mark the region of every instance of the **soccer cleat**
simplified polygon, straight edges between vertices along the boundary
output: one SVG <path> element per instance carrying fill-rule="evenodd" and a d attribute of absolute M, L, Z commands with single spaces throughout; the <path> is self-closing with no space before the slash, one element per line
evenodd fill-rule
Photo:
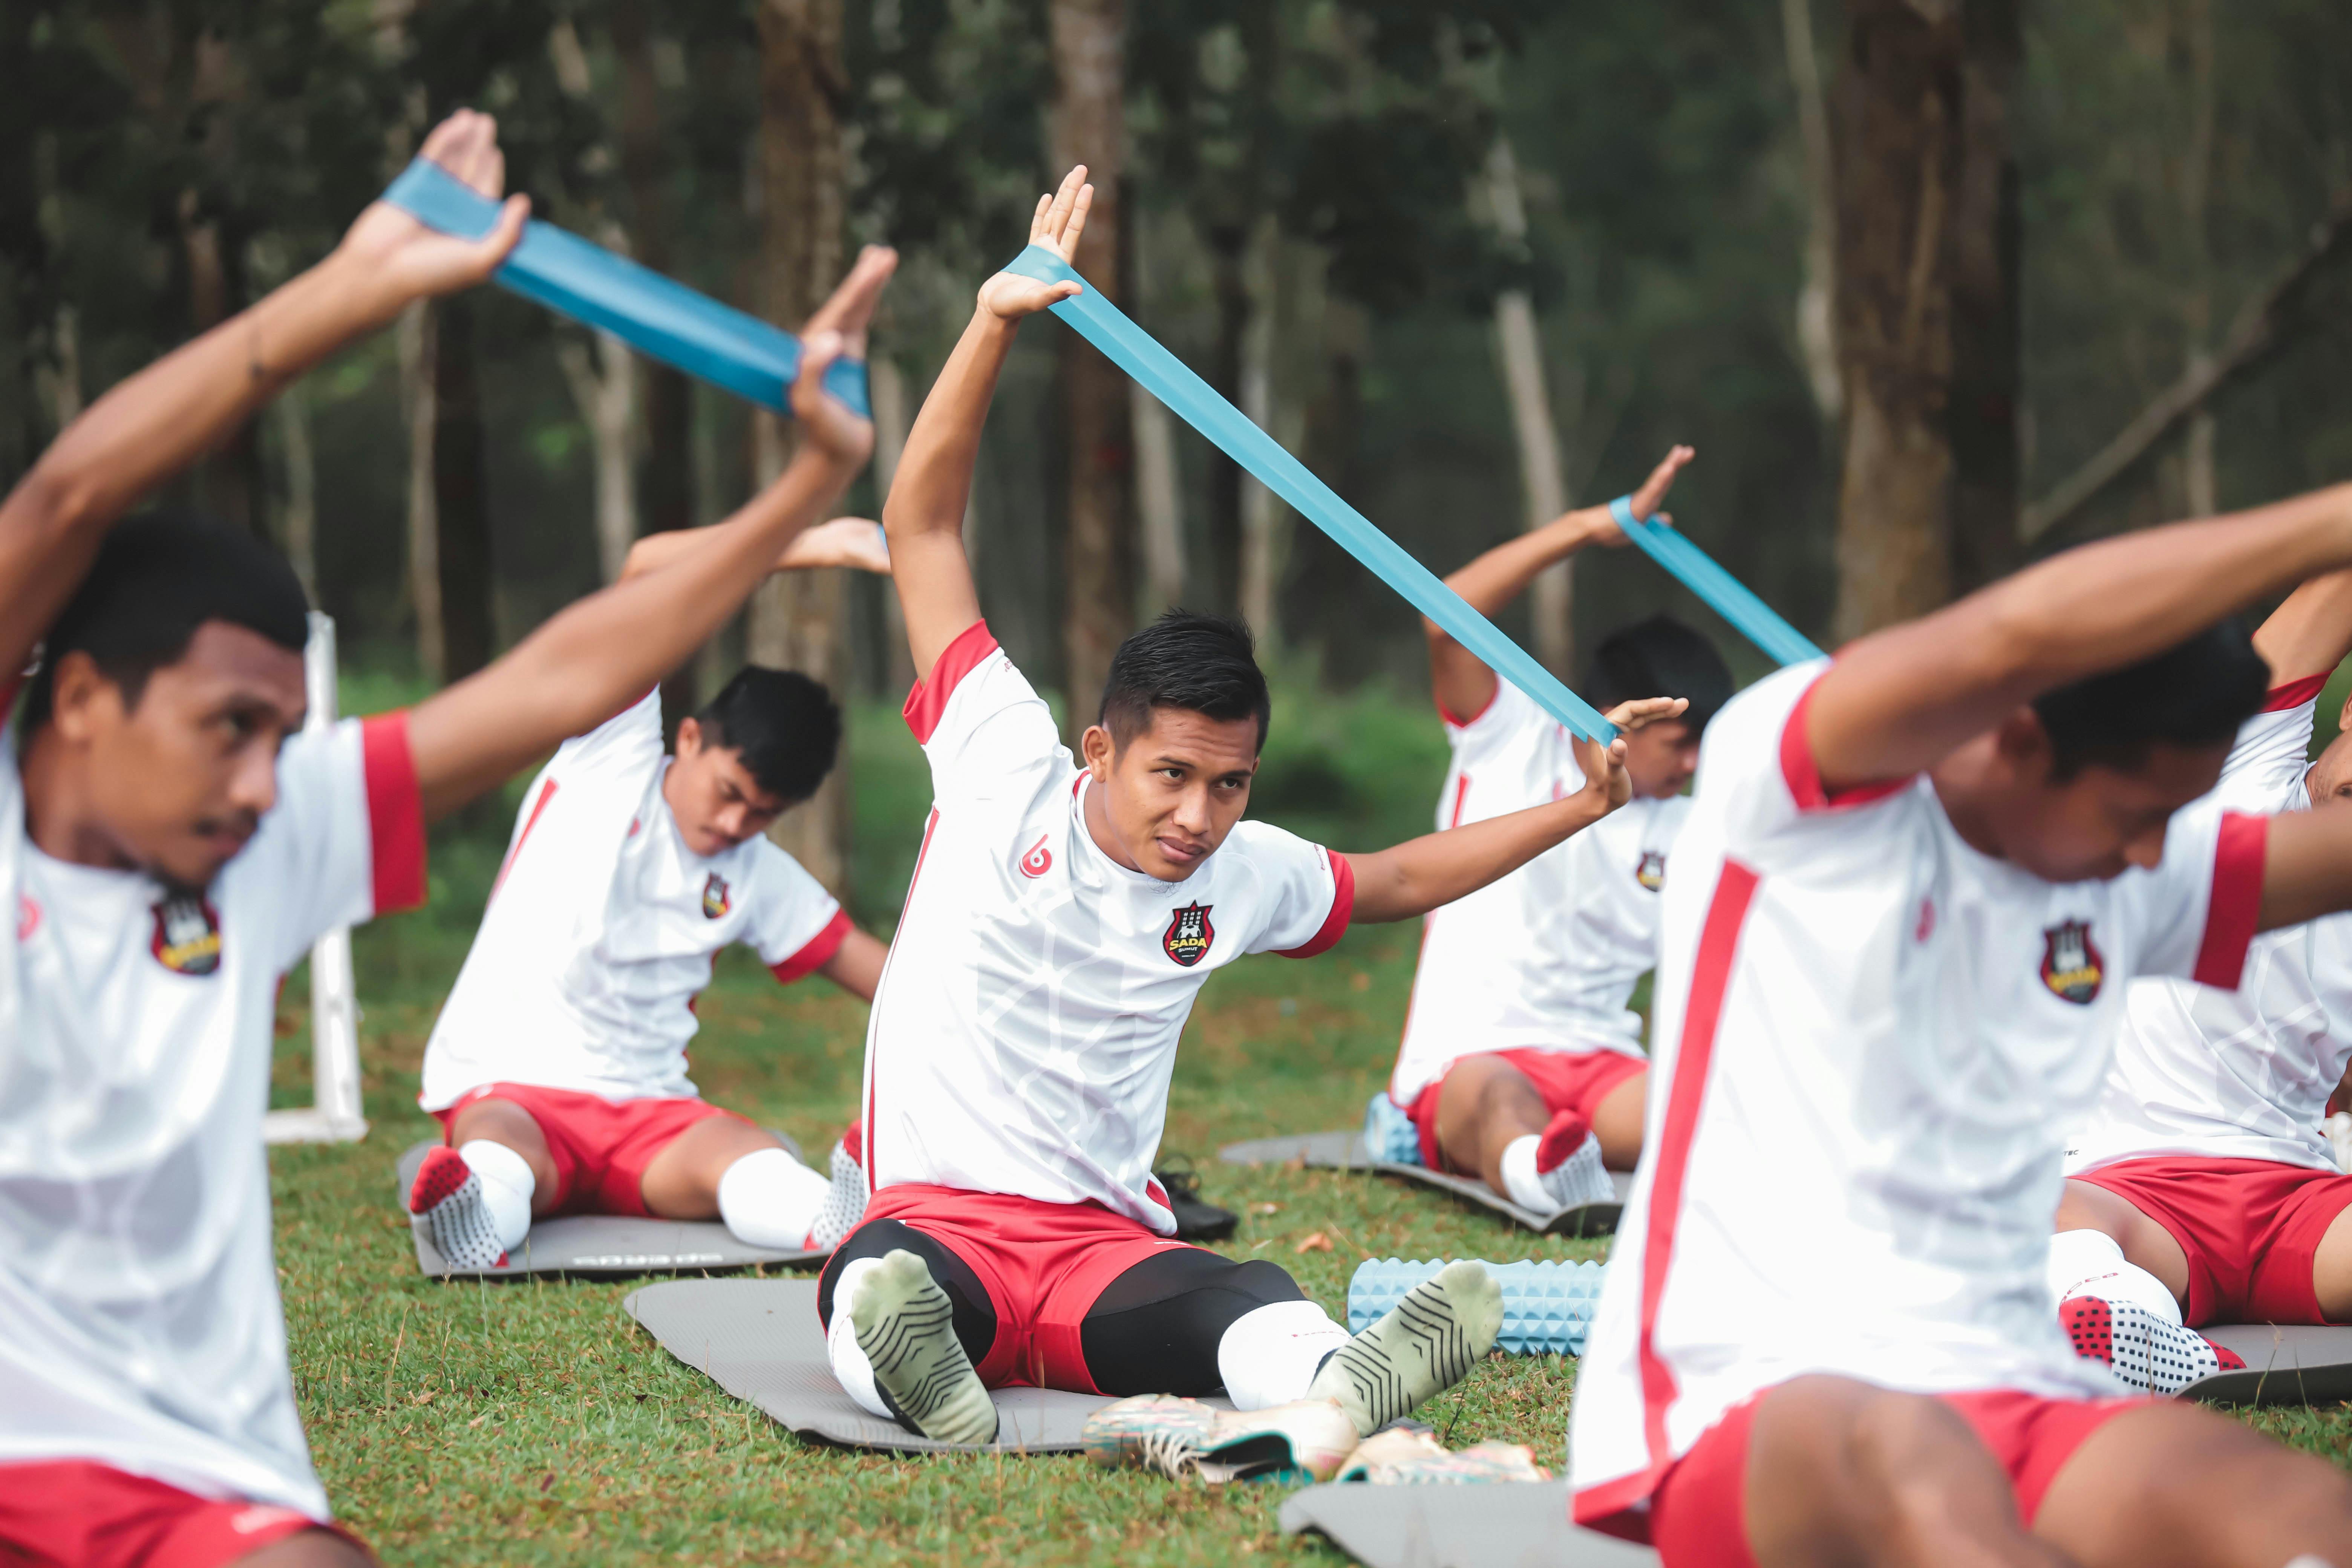
<path fill-rule="evenodd" d="M 1598 1139 L 1584 1118 L 1572 1110 L 1562 1110 L 1553 1117 L 1538 1144 L 1536 1162 L 1538 1181 L 1562 1211 L 1616 1201 L 1616 1191 L 1603 1163 Z"/>
<path fill-rule="evenodd" d="M 2078 1356 L 2107 1364 L 2128 1387 L 2161 1394 L 2175 1394 L 2210 1374 L 2244 1369 L 2243 1358 L 2193 1331 L 2168 1321 L 2131 1302 L 2112 1302 L 2094 1295 L 2070 1297 L 2060 1303 L 2060 1320 Z"/>
<path fill-rule="evenodd" d="M 422 1218 L 436 1250 L 451 1269 L 479 1270 L 505 1265 L 509 1255 L 499 1242 L 480 1179 L 456 1150 L 444 1146 L 427 1152 L 412 1185 L 409 1205 L 412 1215 Z"/>
<path fill-rule="evenodd" d="M 1121 1400 L 1090 1415 L 1082 1432 L 1088 1458 L 1104 1468 L 1132 1465 L 1180 1480 L 1195 1477 L 1213 1484 L 1253 1478 L 1328 1480 L 1356 1445 L 1355 1429 L 1338 1405 L 1328 1399 L 1307 1399 L 1249 1412 L 1220 1411 L 1199 1401 L 1150 1394 Z"/>
<path fill-rule="evenodd" d="M 1235 1213 L 1202 1200 L 1200 1195 L 1200 1178 L 1188 1157 L 1169 1156 L 1166 1168 L 1155 1171 L 1152 1175 L 1165 1192 L 1179 1239 L 1192 1242 L 1221 1240 L 1230 1237 L 1239 1223 Z"/>
<path fill-rule="evenodd" d="M 887 1254 L 860 1281 L 849 1309 L 856 1342 L 870 1362 L 877 1391 L 923 1435 L 939 1441 L 977 1445 L 995 1440 L 998 1414 L 953 1329 L 951 1305 L 919 1256 L 898 1248 Z"/>
<path fill-rule="evenodd" d="M 1493 1347 L 1501 1327 L 1503 1310 L 1500 1287 L 1480 1262 L 1460 1259 L 1409 1291 L 1398 1305 L 1332 1353 L 1311 1383 L 1307 1395 L 1337 1400 L 1360 1436 L 1368 1436 L 1461 1382 Z"/>
<path fill-rule="evenodd" d="M 835 1142 L 829 1162 L 830 1187 L 808 1237 L 807 1251 L 831 1253 L 857 1226 L 863 1216 L 868 1197 L 865 1173 L 844 1142 Z"/>
<path fill-rule="evenodd" d="M 1416 1423 L 1400 1423 L 1367 1437 L 1348 1458 L 1333 1479 L 1338 1481 L 1379 1484 L 1450 1484 L 1499 1481 L 1544 1481 L 1552 1479 L 1549 1470 L 1535 1463 L 1530 1447 L 1487 1440 L 1458 1452 L 1448 1452 L 1430 1429 Z"/>

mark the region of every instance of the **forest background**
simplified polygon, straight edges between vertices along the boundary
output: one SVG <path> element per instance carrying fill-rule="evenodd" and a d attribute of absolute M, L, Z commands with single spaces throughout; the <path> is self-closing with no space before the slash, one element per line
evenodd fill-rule
<path fill-rule="evenodd" d="M 1675 440 L 1702 453 L 1673 500 L 1680 526 L 1825 645 L 1933 605 L 2051 546 L 2352 477 L 2352 11 L 2336 0 L 21 0 L 0 10 L 0 479 L 12 480 L 88 399 L 320 255 L 441 113 L 471 103 L 499 114 L 510 182 L 554 220 L 790 328 L 825 294 L 856 242 L 889 241 L 907 258 L 873 343 L 878 462 L 845 505 L 868 513 L 980 279 L 1019 248 L 1030 204 L 1068 162 L 1088 162 L 1104 196 L 1080 269 L 1421 560 L 1442 574 L 1530 522 L 1626 489 Z M 408 690 L 462 674 L 614 573 L 631 538 L 721 517 L 783 461 L 790 426 L 489 290 L 433 307 L 316 373 L 189 477 L 186 499 L 274 538 L 341 625 L 346 665 Z M 1088 692 L 1123 631 L 1171 603 L 1246 614 L 1274 654 L 1288 705 L 1360 714 L 1424 679 L 1416 620 L 1401 601 L 1055 324 L 1025 332 L 991 426 L 969 527 L 992 626 L 1044 687 Z M 884 583 L 827 573 L 779 581 L 670 688 L 672 719 L 746 657 L 809 668 L 874 713 L 911 679 Z M 1554 574 L 1504 624 L 1564 674 L 1614 625 L 1666 607 L 1714 628 L 1746 673 L 1761 663 L 1646 562 L 1628 553 Z M 861 868 L 851 767 L 778 836 L 873 921 L 891 919 L 899 879 Z M 1302 756 L 1282 793 L 1303 807 L 1346 779 Z"/>

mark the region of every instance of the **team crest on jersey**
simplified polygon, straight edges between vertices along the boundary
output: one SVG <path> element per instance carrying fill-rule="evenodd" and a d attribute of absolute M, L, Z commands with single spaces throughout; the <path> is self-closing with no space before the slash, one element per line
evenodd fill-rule
<path fill-rule="evenodd" d="M 1209 918 L 1212 907 L 1194 902 L 1173 911 L 1171 922 L 1163 937 L 1163 948 L 1171 960 L 1182 966 L 1191 967 L 1201 961 L 1212 945 L 1215 933 Z"/>
<path fill-rule="evenodd" d="M 2056 996 L 2073 1004 L 2087 1005 L 2098 996 L 2104 979 L 2104 957 L 2092 939 L 2088 921 L 2070 921 L 2044 930 L 2045 950 L 2040 971 L 2042 981 Z"/>
<path fill-rule="evenodd" d="M 708 920 L 718 920 L 729 913 L 731 908 L 730 887 L 723 878 L 714 872 L 708 876 L 701 898 L 702 911 Z"/>
<path fill-rule="evenodd" d="M 1644 849 L 1641 855 L 1635 872 L 1636 881 L 1646 889 L 1655 892 L 1662 889 L 1664 879 L 1666 860 L 1664 852 Z"/>
<path fill-rule="evenodd" d="M 185 893 L 168 896 L 153 906 L 153 929 L 150 949 L 158 962 L 176 973 L 198 977 L 213 974 L 221 964 L 222 939 L 216 913 L 202 895 Z"/>

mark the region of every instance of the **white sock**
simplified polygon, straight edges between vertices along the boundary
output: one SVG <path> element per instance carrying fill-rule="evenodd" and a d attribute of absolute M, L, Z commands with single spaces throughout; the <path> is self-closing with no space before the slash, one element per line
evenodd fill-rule
<path fill-rule="evenodd" d="M 803 1251 L 830 1192 L 829 1179 L 801 1163 L 782 1147 L 771 1147 L 742 1156 L 727 1168 L 717 1184 L 717 1201 L 722 1220 L 736 1237 L 749 1245 L 785 1251 Z"/>
<path fill-rule="evenodd" d="M 865 1411 L 886 1419 L 894 1419 L 877 1389 L 870 1360 L 856 1341 L 849 1306 L 866 1275 L 880 1266 L 881 1258 L 863 1256 L 845 1264 L 837 1277 L 833 1300 L 834 1308 L 826 1336 L 830 1365 L 845 1392 Z"/>
<path fill-rule="evenodd" d="M 529 1233 L 536 1183 L 529 1163 L 511 1148 L 487 1139 L 476 1139 L 460 1145 L 457 1152 L 480 1181 L 485 1206 L 491 1218 L 501 1247 L 512 1253 Z"/>
<path fill-rule="evenodd" d="M 1537 1169 L 1537 1155 L 1541 1135 L 1530 1133 L 1514 1140 L 1507 1146 L 1499 1163 L 1507 1196 L 1514 1203 L 1538 1215 L 1551 1215 L 1560 1207 L 1557 1199 L 1547 1190 Z"/>
<path fill-rule="evenodd" d="M 1257 1410 L 1303 1398 L 1326 1358 L 1348 1342 L 1349 1334 L 1316 1302 L 1302 1300 L 1260 1306 L 1234 1321 L 1221 1337 L 1217 1363 L 1228 1395 L 1238 1410 Z"/>
<path fill-rule="evenodd" d="M 2057 1232 L 2052 1239 L 2048 1259 L 2048 1279 L 2055 1300 L 2060 1303 L 2077 1295 L 2094 1296 L 2109 1302 L 2133 1304 L 2172 1326 L 2184 1326 L 2180 1303 L 2160 1279 L 2126 1259 L 2118 1243 L 2105 1233 L 2087 1228 Z"/>

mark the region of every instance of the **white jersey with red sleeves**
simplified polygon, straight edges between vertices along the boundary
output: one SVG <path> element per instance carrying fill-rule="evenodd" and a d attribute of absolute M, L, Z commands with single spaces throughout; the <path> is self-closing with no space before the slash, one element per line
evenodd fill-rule
<path fill-rule="evenodd" d="M 2044 1275 L 2066 1140 L 2095 1099 L 2131 977 L 2168 973 L 2234 984 L 2257 918 L 2266 817 L 2231 816 L 2210 799 L 2175 815 L 2160 867 L 2110 880 L 2053 885 L 1966 844 L 1926 777 L 1826 795 L 1804 731 L 1804 699 L 1828 663 L 1815 660 L 1770 676 L 1728 704 L 1710 725 L 1664 904 L 1645 1146 L 1580 1373 L 1570 1438 L 1579 1520 L 1640 1535 L 1655 1482 L 1731 1405 L 1808 1373 L 1840 1374 L 1916 1393 L 2003 1388 L 2057 1397 L 2116 1392 L 2106 1369 L 2075 1356 L 2061 1332 Z M 1810 1219 L 1796 1236 L 1785 1218 L 1788 1194 L 1806 1194 Z"/>
<path fill-rule="evenodd" d="M 1524 1048 L 1607 1049 L 1640 1056 L 1640 1019 L 1627 1006 L 1633 986 L 1655 962 L 1660 899 L 1669 852 L 1690 805 L 1687 797 L 1640 797 L 1490 885 L 1426 915 L 1413 991 L 1390 1094 L 1406 1106 L 1454 1060 L 1471 1054 Z M 1446 718 L 1453 761 L 1436 812 L 1439 829 L 1482 821 L 1556 801 L 1585 786 L 1569 731 L 1510 683 L 1497 679 L 1494 700 L 1467 723 Z"/>
<path fill-rule="evenodd" d="M 2169 979 L 2136 982 L 2099 1102 L 2069 1149 L 2070 1173 L 2124 1159 L 2166 1154 L 2271 1161 L 2334 1173 L 2337 1164 L 2320 1127 L 2327 1101 L 2352 1058 L 2352 916 L 2337 915 L 2256 937 L 2239 989 L 2229 992 Z M 2308 809 L 2307 759 L 2315 700 L 2325 676 L 2274 690 L 2265 710 L 2242 726 L 2215 797 L 2234 809 L 2276 813 Z"/>
<path fill-rule="evenodd" d="M 1090 778 L 1059 742 L 1052 713 L 979 622 L 954 641 L 908 700 L 907 720 L 928 753 L 936 797 L 918 868 L 870 1016 L 866 1071 L 866 1169 L 877 1189 L 908 1182 L 1063 1203 L 1093 1202 L 1168 1234 L 1175 1223 L 1150 1170 L 1160 1138 L 1180 1033 L 1207 975 L 1245 953 L 1273 951 L 1303 957 L 1329 948 L 1344 932 L 1352 905 L 1352 875 L 1345 859 L 1266 824 L 1244 820 L 1185 881 L 1167 883 L 1115 863 L 1095 842 L 1083 816 Z"/>
<path fill-rule="evenodd" d="M 279 981 L 326 931 L 423 900 L 425 839 L 404 714 L 299 734 L 279 753 L 276 803 L 247 846 L 201 894 L 171 889 L 144 874 L 58 862 L 31 845 L 13 744 L 0 743 L 0 879 L 14 913 L 15 942 L 0 956 L 0 1463 L 88 1459 L 216 1500 L 248 1499 L 327 1518 L 291 1388 L 272 1244 L 268 1173 L 263 1136 Z"/>
<path fill-rule="evenodd" d="M 467 961 L 436 1023 L 425 1058 L 420 1104 L 437 1111 L 479 1085 L 505 1080 L 618 1099 L 693 1096 L 686 1052 L 698 1026 L 691 1004 L 711 978 L 713 955 L 733 942 L 746 942 L 787 983 L 829 962 L 850 928 L 838 904 L 790 855 L 761 837 L 709 858 L 694 854 L 679 834 L 661 788 L 670 762 L 664 752 L 658 691 L 589 733 L 566 742 L 525 793 L 502 871 Z"/>

